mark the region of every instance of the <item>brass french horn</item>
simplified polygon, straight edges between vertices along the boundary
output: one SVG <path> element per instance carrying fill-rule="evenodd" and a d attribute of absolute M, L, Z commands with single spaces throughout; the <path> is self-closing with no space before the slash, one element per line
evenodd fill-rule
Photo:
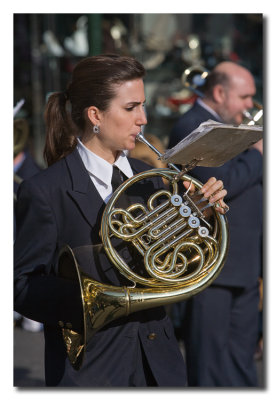
<path fill-rule="evenodd" d="M 112 321 L 138 311 L 184 300 L 202 291 L 214 281 L 224 265 L 228 248 L 228 227 L 226 218 L 217 212 L 216 208 L 197 194 L 202 186 L 200 182 L 181 171 L 173 164 L 169 164 L 169 168 L 154 169 L 140 173 L 125 181 L 113 194 L 106 206 L 101 220 L 101 239 L 106 254 L 111 263 L 133 284 L 123 287 L 119 287 L 103 284 L 94 280 L 82 271 L 73 250 L 67 246 L 62 249 L 59 258 L 59 272 L 60 276 L 78 280 L 82 299 L 84 324 L 82 334 L 75 332 L 69 327 L 62 327 L 64 340 L 71 365 L 77 370 L 81 367 L 88 342 L 97 331 Z M 164 178 L 169 182 L 169 186 L 152 194 L 146 204 L 133 204 L 126 208 L 117 207 L 116 203 L 124 192 L 138 182 L 153 177 Z M 145 268 L 145 274 L 140 275 L 127 265 L 124 259 L 111 243 L 114 237 L 133 246 Z M 196 191 L 191 197 L 189 193 L 191 185 L 181 196 L 179 189 L 184 179 L 195 185 Z M 138 139 L 144 142 L 159 155 L 161 154 L 139 133 Z M 212 214 L 208 220 L 205 215 L 206 210 Z"/>

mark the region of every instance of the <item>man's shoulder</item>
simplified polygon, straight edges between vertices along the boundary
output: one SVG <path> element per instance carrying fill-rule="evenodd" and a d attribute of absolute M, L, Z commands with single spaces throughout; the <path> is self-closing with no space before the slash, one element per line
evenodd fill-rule
<path fill-rule="evenodd" d="M 211 118 L 212 114 L 204 108 L 198 104 L 196 102 L 196 104 L 192 106 L 189 110 L 180 117 L 176 125 L 190 122 L 192 123 L 195 121 L 200 124 L 200 123 L 205 121 Z M 196 125 L 194 129 L 197 127 Z"/>
<path fill-rule="evenodd" d="M 201 123 L 206 121 L 209 119 L 213 119 L 211 114 L 205 109 L 196 102 L 189 110 L 180 117 L 174 126 L 171 133 L 170 138 L 169 147 L 172 147 L 182 139 L 185 137 L 198 127 Z"/>

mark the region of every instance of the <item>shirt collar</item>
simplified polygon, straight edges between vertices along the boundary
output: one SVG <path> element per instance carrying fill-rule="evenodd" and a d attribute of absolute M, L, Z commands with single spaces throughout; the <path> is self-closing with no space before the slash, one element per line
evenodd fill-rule
<path fill-rule="evenodd" d="M 210 113 L 215 116 L 218 120 L 218 121 L 222 122 L 222 120 L 220 116 L 209 106 L 205 103 L 204 102 L 202 99 L 198 98 L 197 101 L 198 104 L 205 109 Z"/>
<path fill-rule="evenodd" d="M 113 165 L 108 162 L 97 155 L 90 150 L 83 144 L 78 137 L 78 140 L 77 148 L 84 164 L 88 172 L 99 180 L 107 187 L 111 184 L 111 180 L 113 171 Z M 130 165 L 125 152 L 123 150 L 116 160 L 114 164 L 129 178 L 133 176 L 133 172 Z"/>

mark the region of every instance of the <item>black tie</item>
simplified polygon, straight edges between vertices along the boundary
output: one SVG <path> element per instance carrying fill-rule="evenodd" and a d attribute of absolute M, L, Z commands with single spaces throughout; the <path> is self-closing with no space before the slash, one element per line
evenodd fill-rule
<path fill-rule="evenodd" d="M 124 177 L 120 170 L 119 170 L 117 166 L 114 165 L 113 167 L 113 171 L 111 183 L 113 191 L 114 192 L 124 181 Z M 127 200 L 127 196 L 124 192 L 119 198 L 117 202 L 116 201 L 116 206 L 118 207 L 126 208 L 129 204 L 129 202 Z"/>
<path fill-rule="evenodd" d="M 120 171 L 117 166 L 114 165 L 113 168 L 113 172 L 111 182 L 112 187 L 113 191 L 113 192 L 122 184 L 124 180 L 122 175 L 121 175 Z"/>

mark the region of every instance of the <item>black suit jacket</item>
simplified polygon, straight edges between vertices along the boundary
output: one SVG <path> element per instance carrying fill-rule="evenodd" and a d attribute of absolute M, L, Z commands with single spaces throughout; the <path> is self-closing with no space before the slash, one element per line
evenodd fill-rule
<path fill-rule="evenodd" d="M 15 244 L 15 310 L 28 317 L 45 323 L 45 360 L 46 384 L 50 386 L 129 386 L 133 370 L 136 366 L 136 349 L 141 345 L 158 386 L 185 386 L 185 366 L 174 335 L 172 326 L 162 307 L 136 313 L 113 322 L 99 331 L 89 342 L 84 363 L 80 371 L 75 371 L 68 362 L 58 321 L 70 322 L 75 330 L 80 330 L 82 325 L 82 309 L 78 284 L 61 278 L 57 276 L 57 263 L 59 250 L 67 243 L 72 249 L 100 243 L 99 233 L 101 218 L 105 205 L 93 184 L 76 149 L 71 154 L 34 177 L 22 183 L 19 189 L 16 212 L 17 226 L 17 236 Z M 125 279 L 108 263 L 101 265 L 92 265 L 88 272 L 98 281 L 120 286 Z M 152 179 L 144 183 L 133 195 L 133 201 L 145 201 L 148 193 L 159 188 L 162 180 Z M 129 159 L 134 173 L 149 169 L 147 165 L 137 160 Z M 157 334 L 152 341 L 148 335 L 153 332 Z"/>
<path fill-rule="evenodd" d="M 259 151 L 253 149 L 243 152 L 219 168 L 196 167 L 188 173 L 204 183 L 212 176 L 223 180 L 224 185 L 228 192 L 227 196 L 225 200 L 230 207 L 227 217 L 229 222 L 230 244 L 228 257 L 225 265 L 221 273 L 214 283 L 223 285 L 239 287 L 248 287 L 256 284 L 257 280 L 261 273 L 262 263 L 262 164 L 263 158 Z M 191 109 L 181 117 L 172 130 L 168 147 L 171 148 L 195 129 L 203 122 L 209 119 L 216 120 L 214 116 L 196 102 Z"/>

